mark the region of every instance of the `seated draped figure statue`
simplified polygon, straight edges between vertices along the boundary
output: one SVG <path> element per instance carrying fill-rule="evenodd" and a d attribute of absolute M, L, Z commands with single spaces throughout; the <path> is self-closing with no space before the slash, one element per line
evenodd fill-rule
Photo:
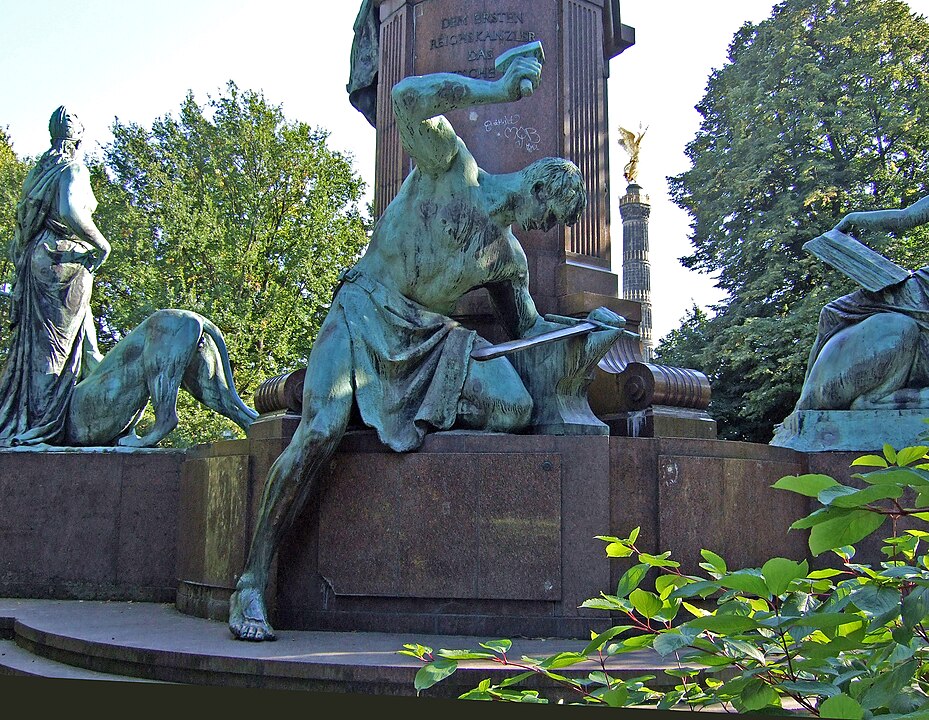
<path fill-rule="evenodd" d="M 38 445 L 83 446 L 123 445 L 145 447 L 155 445 L 177 425 L 176 403 L 178 390 L 183 386 L 203 403 L 247 429 L 257 414 L 243 403 L 234 389 L 227 351 L 221 333 L 208 319 L 184 310 L 158 310 L 122 339 L 105 357 L 99 353 L 90 302 L 94 274 L 107 260 L 111 247 L 91 218 L 97 204 L 90 185 L 89 173 L 79 154 L 83 128 L 76 115 L 62 106 L 53 112 L 49 125 L 52 145 L 27 176 L 16 212 L 16 223 L 9 253 L 15 268 L 10 314 L 11 337 L 7 361 L 0 376 L 0 447 Z M 155 412 L 155 427 L 140 439 L 133 430 L 150 398 Z"/>
<path fill-rule="evenodd" d="M 827 304 L 821 312 L 817 335 L 810 357 L 805 381 L 795 410 L 929 409 L 929 265 L 878 291 L 861 289 Z M 904 209 L 891 209 L 849 213 L 834 229 L 845 233 L 856 228 L 884 231 L 904 231 L 929 222 L 929 195 Z"/>

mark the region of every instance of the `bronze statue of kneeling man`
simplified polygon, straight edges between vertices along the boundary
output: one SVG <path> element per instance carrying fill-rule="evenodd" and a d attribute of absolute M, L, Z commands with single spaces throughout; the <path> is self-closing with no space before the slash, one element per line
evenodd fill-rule
<path fill-rule="evenodd" d="M 534 399 L 506 356 L 475 362 L 470 353 L 490 343 L 448 317 L 461 297 L 475 288 L 486 287 L 501 323 L 512 338 L 528 338 L 566 327 L 541 318 L 529 293 L 526 256 L 510 228 L 515 222 L 525 229 L 549 229 L 557 223 L 575 224 L 588 202 L 581 174 L 575 164 L 559 158 L 544 158 L 515 173 L 495 175 L 484 172 L 442 113 L 462 108 L 515 101 L 539 85 L 542 66 L 534 57 L 519 57 L 494 81 L 473 79 L 450 73 L 405 78 L 392 89 L 392 102 L 403 146 L 417 165 L 376 224 L 368 251 L 344 277 L 310 355 L 305 380 L 301 421 L 292 440 L 269 471 L 247 562 L 230 601 L 229 628 L 237 639 L 255 641 L 275 639 L 264 600 L 272 558 L 285 532 L 311 496 L 320 471 L 343 437 L 355 402 L 365 424 L 375 429 L 382 443 L 399 453 L 419 448 L 427 431 L 459 428 L 493 432 L 519 432 L 530 426 Z M 591 334 L 609 340 L 621 333 L 624 319 L 603 307 L 588 315 L 597 327 Z"/>

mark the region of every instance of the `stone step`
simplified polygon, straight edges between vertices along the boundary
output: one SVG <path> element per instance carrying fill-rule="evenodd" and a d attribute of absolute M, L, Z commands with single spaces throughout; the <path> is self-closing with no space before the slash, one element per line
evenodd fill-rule
<path fill-rule="evenodd" d="M 45 659 L 99 673 L 183 684 L 390 696 L 415 695 L 413 679 L 421 664 L 418 660 L 396 653 L 406 643 L 418 643 L 435 648 L 478 649 L 478 643 L 489 638 L 384 633 L 283 631 L 276 642 L 248 643 L 233 640 L 225 623 L 184 616 L 171 605 L 141 603 L 14 600 L 0 598 L 0 618 L 16 617 L 14 631 L 17 645 Z M 495 663 L 467 661 L 455 675 L 423 694 L 429 697 L 456 697 L 488 677 L 502 678 L 518 671 Z M 669 665 L 651 651 L 641 651 L 616 658 L 609 669 L 618 676 L 632 677 L 646 674 L 663 676 L 659 684 L 677 682 L 660 671 Z M 514 638 L 510 657 L 537 656 L 582 648 L 586 643 L 578 640 Z M 586 668 L 568 668 L 565 673 L 585 674 L 600 667 L 591 661 Z M 540 680 L 539 691 L 553 690 L 552 682 Z"/>
<path fill-rule="evenodd" d="M 0 640 L 0 675 L 7 676 L 23 676 L 62 679 L 126 682 L 160 682 L 149 680 L 143 680 L 110 673 L 98 672 L 54 661 L 44 657 L 36 655 L 21 647 L 11 640 Z"/>

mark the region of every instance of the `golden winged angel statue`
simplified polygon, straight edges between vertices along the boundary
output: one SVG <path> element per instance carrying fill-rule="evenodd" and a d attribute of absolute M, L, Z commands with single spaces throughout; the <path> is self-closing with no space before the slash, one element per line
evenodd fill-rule
<path fill-rule="evenodd" d="M 618 129 L 620 134 L 619 144 L 621 148 L 629 154 L 630 158 L 629 162 L 624 167 L 624 176 L 627 182 L 631 184 L 635 183 L 638 175 L 638 165 L 641 142 L 647 131 L 648 127 L 642 130 L 640 123 L 640 131 L 638 135 L 634 132 L 620 126 Z"/>

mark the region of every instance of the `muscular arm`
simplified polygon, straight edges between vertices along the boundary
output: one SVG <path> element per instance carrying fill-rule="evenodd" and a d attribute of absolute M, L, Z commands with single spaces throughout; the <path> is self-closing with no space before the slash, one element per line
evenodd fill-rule
<path fill-rule="evenodd" d="M 511 338 L 522 338 L 536 335 L 543 332 L 563 327 L 546 321 L 540 316 L 528 289 L 528 270 L 525 252 L 513 236 L 509 244 L 510 260 L 504 264 L 508 271 L 505 277 L 486 285 L 497 318 Z"/>
<path fill-rule="evenodd" d="M 96 226 L 92 218 L 92 212 L 96 204 L 90 184 L 88 171 L 80 165 L 72 165 L 63 174 L 59 191 L 59 204 L 58 211 L 61 218 L 79 238 L 94 247 L 96 251 L 95 261 L 90 269 L 94 270 L 104 263 L 110 252 L 110 245 Z"/>
<path fill-rule="evenodd" d="M 459 141 L 451 125 L 442 115 L 447 112 L 461 108 L 514 101 L 520 98 L 519 86 L 522 79 L 529 79 L 536 88 L 540 77 L 541 65 L 533 59 L 520 59 L 513 63 L 499 80 L 491 81 L 474 79 L 455 74 L 445 73 L 407 77 L 394 86 L 391 94 L 394 113 L 398 122 L 398 129 L 404 149 L 414 159 L 421 170 L 433 174 L 441 173 L 448 169 L 459 150 Z"/>
<path fill-rule="evenodd" d="M 851 213 L 845 216 L 835 228 L 842 232 L 846 232 L 853 227 L 864 229 L 891 231 L 905 231 L 929 222 L 929 196 L 923 198 L 904 209 L 894 209 Z"/>

